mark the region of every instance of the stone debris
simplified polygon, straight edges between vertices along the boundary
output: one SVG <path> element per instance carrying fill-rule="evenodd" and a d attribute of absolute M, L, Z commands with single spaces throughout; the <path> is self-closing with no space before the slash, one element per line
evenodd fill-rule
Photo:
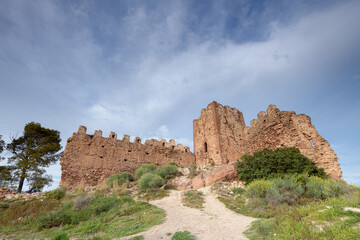
<path fill-rule="evenodd" d="M 29 201 L 27 200 L 40 199 L 43 194 L 43 193 L 38 192 L 32 193 L 17 193 L 14 191 L 8 188 L 0 188 L 0 199 L 1 201 L 8 200 L 15 200 L 19 199 Z"/>

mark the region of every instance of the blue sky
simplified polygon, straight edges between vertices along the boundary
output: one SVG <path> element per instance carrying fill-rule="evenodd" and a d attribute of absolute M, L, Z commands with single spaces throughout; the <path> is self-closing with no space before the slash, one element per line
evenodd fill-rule
<path fill-rule="evenodd" d="M 275 104 L 282 110 L 291 110 L 309 115 L 318 132 L 329 141 L 339 158 L 344 178 L 347 182 L 360 184 L 359 124 L 360 112 L 360 2 L 355 1 L 199 1 L 32 1 L 1 0 L 0 17 L 0 134 L 7 140 L 12 136 L 20 135 L 25 124 L 31 121 L 40 122 L 43 126 L 59 130 L 65 147 L 66 140 L 81 125 L 88 126 L 88 134 L 100 128 L 106 137 L 110 131 L 145 138 L 173 138 L 186 145 L 192 146 L 192 120 L 198 117 L 202 108 L 213 100 L 239 109 L 243 113 L 247 124 L 270 104 Z M 56 164 L 48 170 L 54 177 L 53 188 L 57 186 L 61 175 L 60 165 Z"/>

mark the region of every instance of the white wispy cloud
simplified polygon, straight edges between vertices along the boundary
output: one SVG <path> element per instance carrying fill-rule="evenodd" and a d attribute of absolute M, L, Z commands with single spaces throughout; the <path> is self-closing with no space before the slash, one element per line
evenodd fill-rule
<path fill-rule="evenodd" d="M 334 107 L 327 104 L 334 97 L 323 90 L 331 83 L 341 87 L 351 78 L 355 83 L 360 73 L 355 63 L 360 61 L 360 17 L 359 13 L 360 5 L 359 1 L 347 1 L 309 10 L 299 1 L 288 5 L 290 9 L 282 15 L 296 16 L 287 21 L 279 18 L 271 4 L 264 4 L 265 8 L 251 13 L 250 1 L 242 1 L 233 8 L 225 2 L 216 1 L 205 11 L 186 2 L 160 2 L 154 5 L 142 1 L 117 4 L 119 13 L 110 13 L 96 6 L 96 2 L 66 3 L 51 1 L 13 1 L 5 1 L 0 11 L 1 18 L 0 57 L 0 100 L 3 111 L 8 116 L 0 119 L 0 126 L 5 126 L 4 132 L 22 129 L 26 122 L 37 121 L 48 127 L 60 130 L 64 141 L 82 124 L 88 127 L 90 133 L 97 129 L 102 129 L 105 137 L 110 131 L 133 136 L 173 139 L 185 145 L 192 145 L 192 119 L 199 117 L 200 109 L 213 100 L 237 107 L 244 112 L 247 122 L 271 102 L 289 109 L 322 116 L 322 125 L 333 130 L 342 115 L 354 119 L 359 113 L 349 108 L 335 119 L 327 120 L 327 111 L 334 111 Z M 347 100 L 346 105 L 356 106 L 359 100 Z M 57 177 L 61 173 L 57 165 L 52 171 Z M 232 29 L 228 19 L 234 19 L 237 25 Z M 316 111 L 309 107 L 318 103 Z M 345 109 L 339 105 L 336 109 Z"/>

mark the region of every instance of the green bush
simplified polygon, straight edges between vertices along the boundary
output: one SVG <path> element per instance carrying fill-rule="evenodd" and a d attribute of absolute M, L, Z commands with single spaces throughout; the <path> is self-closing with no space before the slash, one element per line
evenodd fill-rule
<path fill-rule="evenodd" d="M 69 240 L 69 238 L 66 232 L 62 232 L 60 233 L 59 233 L 52 238 L 52 240 Z"/>
<path fill-rule="evenodd" d="M 10 204 L 6 202 L 0 202 L 0 209 L 6 209 L 10 207 Z"/>
<path fill-rule="evenodd" d="M 246 192 L 246 190 L 245 189 L 240 187 L 241 188 L 235 188 L 235 187 L 231 189 L 234 194 L 242 194 Z"/>
<path fill-rule="evenodd" d="M 177 232 L 173 235 L 172 240 L 196 240 L 197 238 L 188 231 L 182 231 L 184 232 L 179 231 Z"/>
<path fill-rule="evenodd" d="M 139 183 L 139 187 L 141 191 L 151 190 L 155 190 L 159 188 L 165 184 L 166 182 L 167 181 L 160 176 L 156 174 L 151 173 L 147 173 L 141 176 Z"/>
<path fill-rule="evenodd" d="M 114 196 L 109 196 L 111 197 L 97 198 L 96 198 L 92 201 L 93 205 L 93 212 L 97 215 L 101 214 L 100 213 L 109 211 L 111 208 L 118 204 L 119 200 Z"/>
<path fill-rule="evenodd" d="M 57 188 L 57 189 L 47 192 L 44 194 L 47 199 L 54 199 L 58 200 L 62 199 L 65 195 L 66 191 L 64 188 Z"/>
<path fill-rule="evenodd" d="M 241 157 L 241 161 L 237 161 L 236 165 L 239 175 L 239 180 L 243 181 L 247 184 L 257 179 L 267 178 L 268 179 L 272 178 L 281 177 L 287 174 L 299 174 L 306 173 L 311 176 L 317 176 L 322 178 L 326 178 L 327 176 L 322 168 L 318 168 L 312 160 L 301 154 L 297 148 L 292 147 L 290 148 L 277 148 L 276 150 L 272 150 L 265 148 L 261 151 L 256 151 L 253 155 L 245 154 Z"/>
<path fill-rule="evenodd" d="M 282 178 L 285 180 L 293 182 L 300 184 L 303 188 L 305 188 L 307 183 L 309 180 L 309 175 L 307 174 L 302 174 L 297 173 L 293 174 L 288 174 L 283 176 Z"/>
<path fill-rule="evenodd" d="M 179 171 L 178 172 L 178 167 L 174 165 L 170 165 L 170 164 L 156 170 L 156 174 L 157 174 L 166 180 L 168 180 L 176 176 L 176 175 Z"/>
<path fill-rule="evenodd" d="M 131 173 L 127 172 L 123 172 L 120 174 L 115 174 L 109 177 L 106 182 L 107 185 L 112 188 L 113 186 L 114 181 L 117 181 L 119 186 L 123 185 L 122 184 L 130 182 L 135 180 Z"/>
<path fill-rule="evenodd" d="M 350 192 L 350 188 L 345 182 L 338 180 L 326 179 L 322 179 L 318 177 L 314 176 L 310 177 L 309 176 L 309 180 L 306 185 L 306 193 L 307 195 L 316 199 L 326 199 L 332 197 L 336 197 L 340 195 L 345 193 Z"/>
<path fill-rule="evenodd" d="M 276 206 L 281 204 L 284 200 L 283 196 L 282 195 L 279 191 L 279 190 L 274 187 L 272 187 L 267 190 L 265 194 L 266 203 L 270 204 L 272 206 Z"/>
<path fill-rule="evenodd" d="M 262 199 L 265 204 L 269 204 L 274 207 L 281 204 L 285 203 L 289 205 L 294 205 L 303 194 L 304 194 L 305 190 L 301 184 L 296 181 L 296 177 L 292 176 L 285 175 L 283 178 L 279 178 L 267 180 L 264 179 L 252 181 L 248 186 L 245 194 L 248 198 L 253 199 Z"/>
<path fill-rule="evenodd" d="M 292 179 L 283 179 L 279 178 L 277 179 L 271 179 L 271 181 L 277 189 L 278 189 L 282 192 L 289 191 L 294 192 L 294 194 L 298 197 L 300 197 L 304 192 L 305 191 L 301 184 L 291 180 Z"/>
<path fill-rule="evenodd" d="M 265 198 L 266 194 L 266 193 L 269 189 L 274 187 L 272 183 L 271 182 L 267 180 L 261 179 L 262 180 L 257 180 L 250 183 L 247 188 L 246 195 L 247 197 L 252 198 Z"/>
<path fill-rule="evenodd" d="M 142 176 L 147 173 L 155 173 L 157 168 L 158 167 L 154 164 L 144 164 L 138 168 L 135 172 L 137 178 L 140 179 L 141 177 Z"/>

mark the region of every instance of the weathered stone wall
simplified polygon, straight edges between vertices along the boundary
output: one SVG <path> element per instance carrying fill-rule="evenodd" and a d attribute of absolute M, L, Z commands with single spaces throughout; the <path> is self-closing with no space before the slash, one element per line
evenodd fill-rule
<path fill-rule="evenodd" d="M 238 133 L 243 132 L 245 125 L 243 114 L 238 110 L 234 108 L 230 108 L 229 106 L 223 106 L 215 101 L 210 103 L 206 109 L 202 109 L 200 118 L 193 121 L 194 152 L 196 156 L 197 165 L 203 165 L 208 163 L 218 165 L 227 163 L 230 161 L 234 161 L 241 153 L 240 145 L 242 141 L 241 137 Z"/>
<path fill-rule="evenodd" d="M 108 138 L 103 138 L 101 130 L 95 131 L 94 135 L 90 135 L 86 134 L 86 127 L 80 126 L 77 132 L 67 140 L 67 144 L 63 153 L 60 161 L 62 172 L 60 185 L 72 188 L 79 184 L 83 180 L 86 185 L 94 185 L 107 178 L 113 174 L 125 171 L 134 173 L 136 169 L 145 163 L 153 163 L 160 166 L 173 162 L 181 166 L 188 166 L 195 163 L 195 156 L 188 147 L 184 147 L 180 144 L 175 145 L 175 141 L 171 139 L 168 143 L 164 140 L 146 140 L 143 145 L 140 138 L 135 138 L 134 142 L 129 142 L 129 136 L 125 135 L 121 140 L 117 140 L 117 133 L 111 132 Z"/>
<path fill-rule="evenodd" d="M 233 108 L 213 102 L 207 108 L 202 110 L 199 118 L 194 121 L 194 152 L 196 156 L 197 165 L 204 165 L 213 163 L 218 165 L 237 160 L 245 153 L 252 153 L 266 147 L 272 149 L 280 147 L 297 147 L 305 155 L 314 161 L 318 167 L 324 168 L 326 172 L 336 179 L 340 178 L 342 174 L 336 154 L 331 148 L 329 143 L 319 135 L 315 128 L 311 123 L 310 117 L 303 114 L 298 115 L 293 111 L 281 111 L 274 105 L 268 106 L 267 113 L 263 112 L 258 113 L 258 118 L 251 121 L 250 127 L 245 125 L 242 113 Z"/>

